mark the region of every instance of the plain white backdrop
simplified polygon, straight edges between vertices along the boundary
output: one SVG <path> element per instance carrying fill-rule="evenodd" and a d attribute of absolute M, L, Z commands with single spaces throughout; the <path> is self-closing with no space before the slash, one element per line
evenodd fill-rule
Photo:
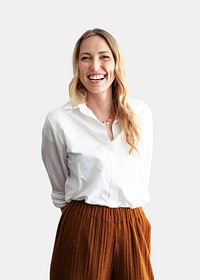
<path fill-rule="evenodd" d="M 60 210 L 54 207 L 51 201 L 51 187 L 40 156 L 41 132 L 45 116 L 52 109 L 65 103 L 68 99 L 68 84 L 72 76 L 71 57 L 75 42 L 85 30 L 98 27 L 108 30 L 120 44 L 125 61 L 130 96 L 145 100 L 152 110 L 154 118 L 154 151 L 152 164 L 150 186 L 151 202 L 144 207 L 152 226 L 152 261 L 156 280 L 192 280 L 200 279 L 199 260 L 200 244 L 199 240 L 200 234 L 199 218 L 200 208 L 200 169 L 199 97 L 200 93 L 200 12 L 197 1 L 174 0 L 162 1 L 156 0 L 126 1 L 67 1 L 37 0 L 33 1 L 23 0 L 8 0 L 0 3 L 0 27 L 1 31 L 0 58 L 0 78 L 1 108 L 0 112 L 1 132 L 0 158 L 1 162 L 1 192 L 0 213 L 1 217 L 0 260 L 0 279 L 5 280 L 49 280 L 49 266 Z"/>

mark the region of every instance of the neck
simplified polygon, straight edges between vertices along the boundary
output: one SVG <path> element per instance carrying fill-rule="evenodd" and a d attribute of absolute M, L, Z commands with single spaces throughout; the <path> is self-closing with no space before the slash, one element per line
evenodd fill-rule
<path fill-rule="evenodd" d="M 112 93 L 106 93 L 108 94 L 103 95 L 105 94 L 88 94 L 87 100 L 87 104 L 90 109 L 94 112 L 98 112 L 105 113 L 111 110 L 112 108 Z"/>
<path fill-rule="evenodd" d="M 89 93 L 87 100 L 87 105 L 93 112 L 96 116 L 102 123 L 106 123 L 110 118 L 111 120 L 111 115 L 113 115 L 112 104 L 112 93 L 107 93 L 106 95 L 102 94 L 101 96 L 99 95 L 90 95 Z"/>

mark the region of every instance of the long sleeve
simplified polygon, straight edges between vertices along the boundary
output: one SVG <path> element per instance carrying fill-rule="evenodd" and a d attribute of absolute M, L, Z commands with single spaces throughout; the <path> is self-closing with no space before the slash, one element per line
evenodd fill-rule
<path fill-rule="evenodd" d="M 55 206 L 60 208 L 66 206 L 65 195 L 65 184 L 67 177 L 68 173 L 67 160 L 67 151 L 63 141 L 61 137 L 50 119 L 50 115 L 47 115 L 43 128 L 42 133 L 42 142 L 41 149 L 42 159 L 46 169 L 52 188 L 52 199 Z"/>
<path fill-rule="evenodd" d="M 144 165 L 145 181 L 145 185 L 147 189 L 149 184 L 150 179 L 151 165 L 152 161 L 153 147 L 153 116 L 151 111 L 149 107 L 145 104 L 146 106 L 146 111 L 144 116 L 143 125 L 144 135 L 143 135 L 145 140 L 144 141 L 144 147 L 143 151 Z"/>

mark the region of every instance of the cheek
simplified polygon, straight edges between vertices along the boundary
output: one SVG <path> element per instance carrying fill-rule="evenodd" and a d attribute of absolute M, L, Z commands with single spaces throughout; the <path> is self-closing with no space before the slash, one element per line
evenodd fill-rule
<path fill-rule="evenodd" d="M 108 68 L 110 72 L 110 74 L 111 72 L 113 76 L 115 72 L 115 64 L 114 63 L 109 65 L 108 64 Z"/>
<path fill-rule="evenodd" d="M 83 79 L 84 75 L 84 71 L 85 72 L 83 67 L 79 67 L 78 70 L 78 75 L 80 79 Z"/>
<path fill-rule="evenodd" d="M 78 67 L 78 70 L 80 74 L 83 74 L 87 71 L 88 67 L 86 64 L 82 65 L 84 64 L 80 64 Z"/>

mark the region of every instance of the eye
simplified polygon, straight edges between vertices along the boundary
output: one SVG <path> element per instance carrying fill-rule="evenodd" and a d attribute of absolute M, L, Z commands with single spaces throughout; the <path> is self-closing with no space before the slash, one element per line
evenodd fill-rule
<path fill-rule="evenodd" d="M 107 55 L 103 55 L 100 57 L 104 60 L 109 60 L 111 58 Z"/>
<path fill-rule="evenodd" d="M 88 56 L 83 56 L 82 58 L 81 56 L 81 61 L 87 61 L 91 58 Z"/>

